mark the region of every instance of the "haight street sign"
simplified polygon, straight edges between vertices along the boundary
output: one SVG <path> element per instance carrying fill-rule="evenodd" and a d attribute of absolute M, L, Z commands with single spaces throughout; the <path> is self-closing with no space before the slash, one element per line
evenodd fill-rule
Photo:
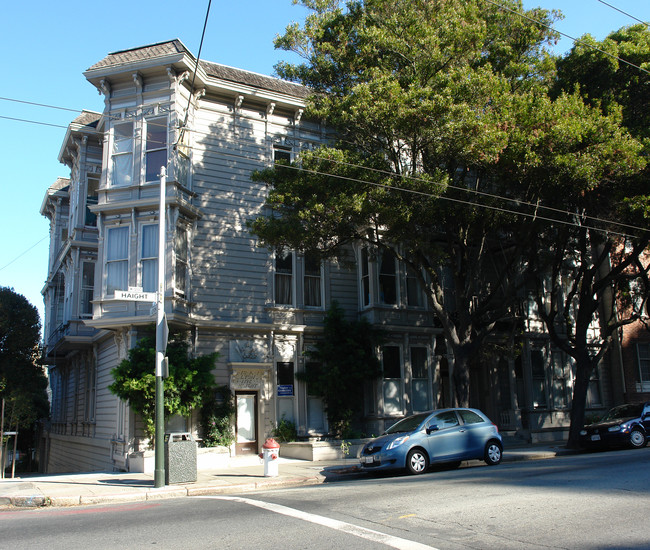
<path fill-rule="evenodd" d="M 120 290 L 114 290 L 114 299 L 119 300 L 137 301 L 150 302 L 155 302 L 157 298 L 157 292 L 144 292 L 139 290 L 133 289 L 129 289 L 128 291 Z"/>

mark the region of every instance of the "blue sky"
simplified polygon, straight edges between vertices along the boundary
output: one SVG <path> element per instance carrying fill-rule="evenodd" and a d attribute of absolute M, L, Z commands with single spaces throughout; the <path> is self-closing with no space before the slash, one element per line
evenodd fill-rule
<path fill-rule="evenodd" d="M 0 39 L 0 49 L 5 52 L 5 67 L 0 85 L 0 97 L 76 110 L 103 110 L 103 99 L 81 73 L 111 52 L 179 37 L 196 56 L 198 52 L 208 0 L 186 0 L 182 2 L 142 0 L 102 2 L 36 0 L 32 2 L 11 2 L 3 6 L 4 24 Z M 22 294 L 43 313 L 41 290 L 47 277 L 48 223 L 39 213 L 45 192 L 58 176 L 69 177 L 69 169 L 57 161 L 66 126 L 77 115 L 73 111 L 28 105 L 0 99 L 0 259 L 0 286 L 8 286 Z M 292 60 L 285 52 L 273 50 L 273 39 L 292 21 L 303 21 L 306 11 L 287 0 L 241 0 L 226 2 L 215 0 L 212 5 L 201 55 L 203 59 L 265 74 L 273 74 L 273 67 L 279 60 Z M 601 40 L 611 31 L 637 22 L 598 0 L 523 0 L 526 8 L 537 6 L 562 10 L 566 17 L 555 25 L 558 30 L 574 37 L 589 33 Z M 650 21 L 650 0 L 606 0 L 610 4 L 642 20 Z M 571 39 L 563 38 L 555 49 L 562 54 L 572 46 Z M 36 124 L 11 120 L 7 117 L 41 122 Z"/>

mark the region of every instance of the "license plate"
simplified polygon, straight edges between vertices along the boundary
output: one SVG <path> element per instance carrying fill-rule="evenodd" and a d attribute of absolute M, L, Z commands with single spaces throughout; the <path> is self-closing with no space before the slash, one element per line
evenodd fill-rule
<path fill-rule="evenodd" d="M 596 434 L 591 436 L 591 441 L 600 441 L 601 439 L 600 435 Z"/>
<path fill-rule="evenodd" d="M 362 457 L 362 462 L 369 464 L 374 462 L 374 457 Z"/>

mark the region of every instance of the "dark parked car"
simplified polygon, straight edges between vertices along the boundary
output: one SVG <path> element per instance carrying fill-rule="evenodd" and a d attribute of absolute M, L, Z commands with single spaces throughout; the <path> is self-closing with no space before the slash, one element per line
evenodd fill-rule
<path fill-rule="evenodd" d="M 480 410 L 465 408 L 456 408 L 431 411 L 414 415 L 401 420 L 386 430 L 384 434 L 366 444 L 362 449 L 360 455 L 361 466 L 366 470 L 406 469 L 409 473 L 420 474 L 426 471 L 430 464 L 445 462 L 459 465 L 462 460 L 477 459 L 483 460 L 489 465 L 500 464 L 504 444 L 496 426 Z"/>
<path fill-rule="evenodd" d="M 645 403 L 620 405 L 611 409 L 600 421 L 585 426 L 580 433 L 580 443 L 583 448 L 604 447 L 614 447 L 629 446 L 633 448 L 640 448 L 645 446 L 650 432 L 650 402 Z"/>

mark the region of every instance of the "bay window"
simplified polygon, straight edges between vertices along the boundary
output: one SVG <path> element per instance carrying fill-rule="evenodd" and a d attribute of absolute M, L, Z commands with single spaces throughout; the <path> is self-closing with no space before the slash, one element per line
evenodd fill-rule
<path fill-rule="evenodd" d="M 274 289 L 275 303 L 278 305 L 293 305 L 293 253 L 289 251 L 276 252 L 275 263 Z"/>
<path fill-rule="evenodd" d="M 399 414 L 403 413 L 403 399 L 401 361 L 401 355 L 399 346 L 392 346 L 383 346 L 382 353 L 383 381 L 382 385 L 384 414 Z"/>
<path fill-rule="evenodd" d="M 388 250 L 384 250 L 380 258 L 379 279 L 380 302 L 384 304 L 392 305 L 397 303 L 397 278 L 396 259 L 392 252 Z"/>
<path fill-rule="evenodd" d="M 321 265 L 319 259 L 313 256 L 308 254 L 304 258 L 304 305 L 307 307 L 321 307 L 322 305 Z"/>
<path fill-rule="evenodd" d="M 412 403 L 413 411 L 425 411 L 430 408 L 429 401 L 430 387 L 428 373 L 428 355 L 426 347 L 410 347 L 410 354 L 412 381 Z"/>
<path fill-rule="evenodd" d="M 112 170 L 111 185 L 116 187 L 119 186 L 127 186 L 133 184 L 133 122 L 116 124 L 113 128 L 112 163 Z"/>
<path fill-rule="evenodd" d="M 158 180 L 161 172 L 161 167 L 167 166 L 167 138 L 168 132 L 167 117 L 157 117 L 159 118 L 148 119 L 146 123 L 145 163 L 145 182 L 150 182 Z"/>
<path fill-rule="evenodd" d="M 117 290 L 127 290 L 128 286 L 128 265 L 129 243 L 129 226 L 121 226 L 119 227 L 108 228 L 106 239 L 106 294 L 112 294 Z"/>
<path fill-rule="evenodd" d="M 80 315 L 83 317 L 87 317 L 92 316 L 92 303 L 94 288 L 94 283 L 95 263 L 93 262 L 84 261 L 82 264 L 82 276 L 80 294 Z"/>
<path fill-rule="evenodd" d="M 176 291 L 184 295 L 186 293 L 188 266 L 188 232 L 184 227 L 178 226 L 176 229 L 174 245 L 175 262 L 174 271 L 174 287 Z"/>
<path fill-rule="evenodd" d="M 151 224 L 142 226 L 141 241 L 141 285 L 144 292 L 153 292 L 157 290 L 158 268 L 158 225 Z"/>

